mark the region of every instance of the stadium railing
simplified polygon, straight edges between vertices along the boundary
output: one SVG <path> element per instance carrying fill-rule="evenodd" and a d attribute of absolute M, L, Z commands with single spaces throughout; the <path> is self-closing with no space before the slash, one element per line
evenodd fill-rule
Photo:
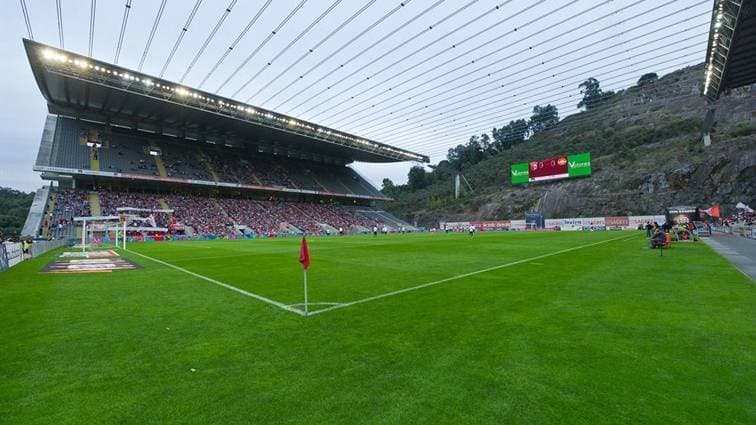
<path fill-rule="evenodd" d="M 717 226 L 712 229 L 717 232 L 735 235 L 751 239 L 756 239 L 756 225 L 748 225 L 740 223 L 736 223 L 729 226 Z"/>
<path fill-rule="evenodd" d="M 35 241 L 31 247 L 31 251 L 32 257 L 36 257 L 45 253 L 51 250 L 62 247 L 68 245 L 68 241 L 64 239 L 55 239 L 57 240 L 45 241 Z"/>

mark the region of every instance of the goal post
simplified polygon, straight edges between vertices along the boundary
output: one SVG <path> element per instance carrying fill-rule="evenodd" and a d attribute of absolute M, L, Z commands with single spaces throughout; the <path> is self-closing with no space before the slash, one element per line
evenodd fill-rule
<path fill-rule="evenodd" d="M 83 252 L 92 247 L 98 239 L 96 233 L 101 233 L 100 243 L 106 239 L 110 240 L 110 231 L 114 236 L 114 246 L 118 248 L 127 249 L 128 232 L 168 232 L 168 228 L 158 226 L 153 214 L 159 213 L 172 214 L 174 209 L 157 209 L 120 207 L 116 209 L 118 215 L 74 217 L 74 221 L 82 223 L 81 241 L 79 246 Z"/>
<path fill-rule="evenodd" d="M 96 237 L 95 232 L 104 232 L 103 237 L 99 240 L 102 241 L 105 235 L 110 229 L 112 222 L 119 220 L 119 216 L 110 216 L 95 216 L 75 217 L 73 222 L 81 222 L 82 224 L 80 247 L 84 253 L 88 247 L 92 247 L 94 245 Z"/>
<path fill-rule="evenodd" d="M 175 211 L 171 209 L 137 208 L 131 207 L 120 207 L 116 209 L 119 219 L 116 232 L 116 247 L 119 247 L 125 250 L 127 249 L 128 232 L 159 232 L 166 233 L 170 230 L 165 227 L 159 227 L 155 219 L 154 214 L 158 213 L 171 214 Z M 120 238 L 117 237 L 120 230 Z"/>
<path fill-rule="evenodd" d="M 114 244 L 116 248 L 126 249 L 126 227 L 128 219 L 128 215 L 124 213 L 118 214 L 119 220 L 115 223 L 112 226 L 108 227 L 108 231 L 113 231 L 114 237 Z"/>

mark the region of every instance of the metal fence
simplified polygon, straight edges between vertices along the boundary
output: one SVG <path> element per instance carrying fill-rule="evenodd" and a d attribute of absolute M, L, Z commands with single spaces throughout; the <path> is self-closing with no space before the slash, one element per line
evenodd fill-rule
<path fill-rule="evenodd" d="M 722 233 L 726 233 L 740 236 L 751 239 L 756 239 L 756 225 L 748 225 L 739 223 L 728 226 L 717 226 L 715 230 Z"/>

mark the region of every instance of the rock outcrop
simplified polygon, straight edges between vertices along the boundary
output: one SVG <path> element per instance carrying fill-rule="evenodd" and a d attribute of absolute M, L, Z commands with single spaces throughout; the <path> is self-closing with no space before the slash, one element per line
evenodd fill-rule
<path fill-rule="evenodd" d="M 450 190 L 433 186 L 420 193 L 396 194 L 396 202 L 385 207 L 406 219 L 430 226 L 441 220 L 466 219 L 501 219 L 522 218 L 526 211 L 539 211 L 550 217 L 659 214 L 670 205 L 695 205 L 705 207 L 720 203 L 727 211 L 739 201 L 756 206 L 756 85 L 735 90 L 718 101 L 712 146 L 704 147 L 700 139 L 701 121 L 707 109 L 706 101 L 700 94 L 704 67 L 700 65 L 671 73 L 652 84 L 628 89 L 620 93 L 607 105 L 597 110 L 568 117 L 555 128 L 463 171 L 476 191 L 458 200 L 452 200 Z M 586 152 L 592 152 L 593 175 L 585 178 L 513 187 L 509 182 L 508 171 L 511 163 L 539 159 L 553 155 Z M 432 197 L 434 202 L 421 202 Z M 436 185 L 450 185 L 442 181 Z M 498 171 L 492 176 L 491 168 Z"/>

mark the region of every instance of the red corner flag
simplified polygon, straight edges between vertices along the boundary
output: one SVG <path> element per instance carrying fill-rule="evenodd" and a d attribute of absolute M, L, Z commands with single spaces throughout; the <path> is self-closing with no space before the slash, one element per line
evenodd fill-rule
<path fill-rule="evenodd" d="M 305 270 L 309 269 L 310 261 L 310 256 L 307 244 L 306 238 L 303 236 L 301 243 L 299 261 L 302 265 Z"/>

